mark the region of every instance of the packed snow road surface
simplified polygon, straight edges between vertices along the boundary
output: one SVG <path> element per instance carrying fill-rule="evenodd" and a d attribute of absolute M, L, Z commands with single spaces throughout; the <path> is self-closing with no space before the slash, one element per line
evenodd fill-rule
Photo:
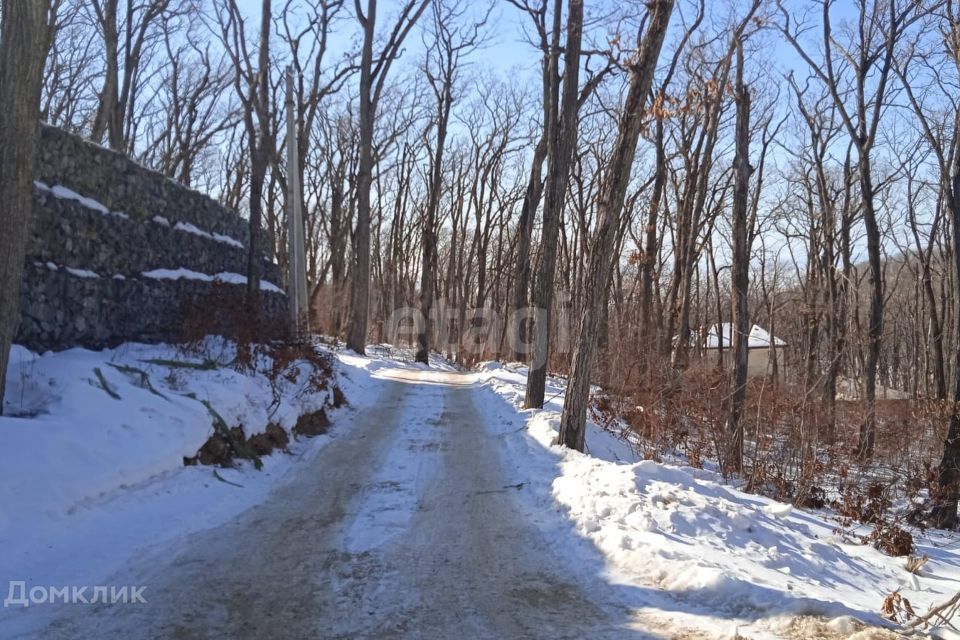
<path fill-rule="evenodd" d="M 491 396 L 468 374 L 384 368 L 376 376 L 382 388 L 380 402 L 354 416 L 352 428 L 337 432 L 332 442 L 266 501 L 225 525 L 193 535 L 175 545 L 149 552 L 123 572 L 124 584 L 146 585 L 147 605 L 68 607 L 42 635 L 49 638 L 396 638 L 654 638 L 687 636 L 643 631 L 612 585 L 600 577 L 604 567 L 599 561 L 593 576 L 584 579 L 583 560 L 564 557 L 517 498 L 526 489 L 516 470 L 503 462 L 504 432 L 480 417 Z"/>

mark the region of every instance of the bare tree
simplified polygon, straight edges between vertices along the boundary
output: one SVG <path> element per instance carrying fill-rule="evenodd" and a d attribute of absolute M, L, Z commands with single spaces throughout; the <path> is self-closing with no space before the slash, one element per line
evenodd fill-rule
<path fill-rule="evenodd" d="M 244 18 L 235 0 L 219 0 L 223 3 L 217 5 L 217 14 L 222 42 L 233 64 L 233 86 L 242 108 L 242 121 L 245 129 L 249 161 L 249 232 L 247 270 L 247 299 L 252 314 L 259 315 L 261 264 L 261 246 L 264 186 L 269 165 L 275 146 L 275 133 L 271 127 L 270 67 L 271 0 L 262 0 L 256 58 L 247 40 Z"/>
<path fill-rule="evenodd" d="M 737 45 L 743 38 L 761 4 L 759 0 L 754 0 L 743 17 L 733 29 L 725 51 L 716 62 L 704 63 L 703 56 L 691 56 L 691 61 L 698 61 L 702 71 L 696 68 L 688 70 L 691 84 L 695 86 L 694 95 L 700 94 L 685 115 L 694 125 L 687 131 L 682 130 L 681 155 L 685 170 L 684 180 L 678 185 L 681 194 L 678 198 L 675 227 L 674 271 L 670 292 L 671 313 L 667 329 L 664 335 L 664 348 L 668 349 L 676 327 L 676 337 L 672 352 L 673 365 L 680 370 L 686 367 L 691 340 L 691 313 L 693 302 L 691 287 L 698 272 L 696 265 L 705 241 L 704 232 L 712 228 L 716 217 L 720 212 L 718 195 L 727 188 L 728 176 L 719 181 L 714 173 L 715 151 L 719 139 L 721 116 L 727 105 L 723 90 L 728 84 L 730 70 Z"/>
<path fill-rule="evenodd" d="M 546 24 L 548 0 L 507 0 L 528 15 L 533 23 L 538 36 L 537 43 L 542 56 L 541 64 L 543 125 L 540 130 L 534 149 L 521 211 L 517 226 L 516 269 L 512 312 L 518 319 L 527 307 L 531 274 L 530 254 L 535 220 L 543 189 L 542 167 L 547 155 L 547 124 L 550 120 L 550 108 L 552 88 L 556 81 L 550 74 L 551 47 Z M 515 325 L 506 329 L 512 332 L 511 339 L 514 347 L 512 357 L 516 361 L 524 360 L 527 356 L 522 347 L 525 342 L 525 324 L 518 321 Z"/>
<path fill-rule="evenodd" d="M 742 470 L 743 447 L 742 417 L 746 396 L 750 320 L 748 302 L 750 252 L 748 226 L 748 208 L 749 182 L 752 171 L 749 158 L 751 96 L 749 89 L 743 80 L 744 68 L 743 40 L 737 43 L 737 58 L 735 88 L 735 98 L 737 106 L 735 154 L 733 167 L 734 171 L 733 210 L 733 249 L 732 280 L 734 297 L 733 314 L 733 379 L 730 414 L 725 436 L 727 440 L 723 463 L 728 470 L 737 471 Z"/>
<path fill-rule="evenodd" d="M 369 314 L 370 282 L 370 228 L 371 210 L 370 195 L 374 162 L 373 151 L 374 126 L 379 103 L 390 67 L 401 52 L 402 44 L 414 25 L 429 5 L 430 0 L 407 0 L 382 50 L 375 58 L 373 50 L 376 33 L 377 0 L 368 0 L 365 14 L 359 0 L 355 0 L 356 17 L 364 31 L 360 65 L 359 102 L 359 160 L 357 170 L 357 216 L 355 238 L 350 311 L 351 317 L 346 346 L 360 354 L 365 352 Z"/>
<path fill-rule="evenodd" d="M 297 20 L 296 0 L 287 0 L 277 20 L 281 36 L 290 50 L 290 63 L 295 75 L 294 96 L 297 117 L 296 130 L 300 185 L 309 183 L 307 172 L 315 168 L 307 161 L 313 151 L 318 120 L 324 116 L 322 109 L 326 100 L 338 92 L 357 69 L 355 51 L 350 49 L 338 61 L 332 61 L 330 38 L 344 10 L 346 0 L 322 0 L 309 4 L 302 22 Z M 310 214 L 317 204 L 308 202 L 305 190 L 300 192 L 302 210 L 306 212 L 306 227 L 317 226 L 318 216 Z M 278 261 L 285 266 L 286 256 L 281 236 L 285 227 L 270 219 L 270 225 L 279 229 L 276 239 Z M 314 281 L 317 271 L 315 262 L 316 254 L 311 238 L 317 235 L 307 232 L 308 252 L 312 257 L 307 279 Z M 285 191 L 287 176 L 279 165 L 273 173 Z M 318 283 L 313 281 L 313 291 L 319 294 Z M 274 155 L 275 163 L 280 160 L 279 154 Z"/>
<path fill-rule="evenodd" d="M 858 27 L 850 47 L 844 47 L 833 35 L 831 17 L 832 0 L 822 0 L 821 31 L 822 62 L 815 61 L 800 42 L 801 27 L 794 25 L 788 12 L 778 0 L 783 20 L 781 31 L 813 73 L 828 89 L 858 154 L 857 171 L 870 268 L 871 292 L 864 394 L 867 405 L 867 415 L 861 428 L 859 450 L 862 458 L 869 458 L 873 453 L 876 435 L 876 413 L 875 409 L 877 377 L 883 327 L 884 278 L 880 229 L 876 209 L 876 186 L 872 162 L 879 124 L 887 101 L 896 45 L 901 35 L 924 11 L 917 3 L 900 0 L 880 0 L 858 3 Z M 852 75 L 853 107 L 847 104 L 847 91 L 842 82 L 835 56 L 837 50 Z"/>
<path fill-rule="evenodd" d="M 91 37 L 86 8 L 83 3 L 59 0 L 56 13 L 56 21 L 51 24 L 50 47 L 45 68 L 43 95 L 41 101 L 41 117 L 44 122 L 77 133 L 82 133 L 93 119 L 97 106 L 94 86 L 101 70 L 97 48 L 97 39 Z"/>
<path fill-rule="evenodd" d="M 132 152 L 134 134 L 132 125 L 137 108 L 138 93 L 142 85 L 141 74 L 144 70 L 145 58 L 161 38 L 161 33 L 170 28 L 169 22 L 162 30 L 160 25 L 174 15 L 182 15 L 189 9 L 171 0 L 149 0 L 145 2 L 129 0 L 121 7 L 120 0 L 91 0 L 90 5 L 104 45 L 105 74 L 98 98 L 98 109 L 92 126 L 91 137 L 98 142 L 106 135 L 109 146 L 114 150 Z"/>
<path fill-rule="evenodd" d="M 42 78 L 50 26 L 50 0 L 3 0 L 0 15 L 0 225 L 3 229 L 0 239 L 0 415 L 2 411 L 7 366 L 11 345 L 17 329 L 20 287 L 32 214 L 33 182 L 35 178 Z"/>
<path fill-rule="evenodd" d="M 547 118 L 545 129 L 548 169 L 545 187 L 540 261 L 533 289 L 532 302 L 538 316 L 534 325 L 534 346 L 528 373 L 524 404 L 526 408 L 543 407 L 546 379 L 550 350 L 550 335 L 556 265 L 557 243 L 567 188 L 567 184 L 578 124 L 580 55 L 583 32 L 583 0 L 570 0 L 568 9 L 562 99 L 559 92 L 559 36 L 561 20 L 561 0 L 554 2 L 554 30 L 548 74 L 554 85 L 550 92 L 549 107 L 544 111 Z"/>
<path fill-rule="evenodd" d="M 641 372 L 645 369 L 656 352 L 655 348 L 653 318 L 655 274 L 660 246 L 659 230 L 661 209 L 665 204 L 668 175 L 667 144 L 664 120 L 668 117 L 667 92 L 689 40 L 700 26 L 705 16 L 705 4 L 701 0 L 694 20 L 687 26 L 675 52 L 668 70 L 659 87 L 652 110 L 656 122 L 653 139 L 656 154 L 653 189 L 649 202 L 640 267 L 641 279 L 641 305 L 637 333 L 641 346 Z"/>
<path fill-rule="evenodd" d="M 931 69 L 937 85 L 950 98 L 943 123 L 935 121 L 935 115 L 939 110 L 925 108 L 912 88 L 905 71 L 899 67 L 895 68 L 904 86 L 924 137 L 934 154 L 943 204 L 951 231 L 948 245 L 955 288 L 960 282 L 960 126 L 960 107 L 953 96 L 952 85 L 941 83 L 940 74 L 949 72 L 954 80 L 960 76 L 960 15 L 954 0 L 946 0 L 943 11 L 940 46 L 945 50 L 946 68 Z M 933 526 L 951 528 L 957 524 L 960 495 L 960 295 L 954 292 L 953 322 L 954 328 L 953 389 L 950 398 L 953 403 L 938 471 L 931 518 Z M 929 298 L 932 287 L 928 258 L 923 262 L 925 295 Z M 914 52 L 921 64 L 928 64 L 933 57 L 914 48 Z M 941 372 L 937 376 L 938 391 L 945 374 Z M 943 353 L 938 356 L 938 366 L 943 367 Z M 935 306 L 931 306 L 933 313 L 932 319 L 936 319 Z M 933 329 L 939 333 L 939 322 Z M 936 334 L 935 344 L 942 338 Z M 916 223 L 912 222 L 916 237 Z"/>
<path fill-rule="evenodd" d="M 441 197 L 443 160 L 451 113 L 455 98 L 455 88 L 463 58 L 482 42 L 483 32 L 492 4 L 479 22 L 468 25 L 458 25 L 468 7 L 462 0 L 435 0 L 432 8 L 433 18 L 424 71 L 435 99 L 436 111 L 432 124 L 435 133 L 433 145 L 428 145 L 429 159 L 428 196 L 422 222 L 422 248 L 420 298 L 421 325 L 418 329 L 416 361 L 428 364 L 432 321 L 431 317 L 437 266 L 437 212 Z"/>
<path fill-rule="evenodd" d="M 240 115 L 229 91 L 233 78 L 233 71 L 223 53 L 213 51 L 210 44 L 199 45 L 199 34 L 187 33 L 183 43 L 176 45 L 172 29 L 163 29 L 163 43 L 166 56 L 156 100 L 160 107 L 147 127 L 145 145 L 138 157 L 145 163 L 185 185 L 190 186 L 204 155 L 211 150 L 222 134 L 239 123 Z"/>
<path fill-rule="evenodd" d="M 643 121 L 644 105 L 651 88 L 656 67 L 674 5 L 673 0 L 655 0 L 650 6 L 649 25 L 639 42 L 636 57 L 628 65 L 630 81 L 619 123 L 617 138 L 607 168 L 597 205 L 597 223 L 589 257 L 588 282 L 584 292 L 568 388 L 561 419 L 559 441 L 565 446 L 583 452 L 585 441 L 586 417 L 594 350 L 601 314 L 601 307 L 606 305 L 607 284 L 613 265 L 616 234 L 620 227 L 623 206 Z"/>

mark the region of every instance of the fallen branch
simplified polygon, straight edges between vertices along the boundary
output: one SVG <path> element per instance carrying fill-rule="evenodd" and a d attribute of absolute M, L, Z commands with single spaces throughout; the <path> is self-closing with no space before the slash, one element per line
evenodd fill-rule
<path fill-rule="evenodd" d="M 243 485 L 230 481 L 224 478 L 219 474 L 217 470 L 213 470 L 213 476 L 218 480 L 229 485 L 236 487 L 243 488 Z"/>
<path fill-rule="evenodd" d="M 97 378 L 100 387 L 112 398 L 119 401 L 122 397 L 114 390 L 110 386 L 99 367 L 95 367 L 93 370 Z"/>
<path fill-rule="evenodd" d="M 953 626 L 950 622 L 960 605 L 960 592 L 957 592 L 954 596 L 947 601 L 939 605 L 933 607 L 925 614 L 921 616 L 916 616 L 903 625 L 908 628 L 915 628 L 921 625 L 926 626 L 930 623 L 933 618 L 938 618 L 942 623 Z M 944 614 L 945 610 L 948 613 Z"/>
<path fill-rule="evenodd" d="M 166 400 L 170 400 L 166 396 L 157 390 L 152 384 L 147 373 L 141 369 L 135 367 L 111 363 L 107 363 L 107 365 L 128 376 L 140 387 Z"/>

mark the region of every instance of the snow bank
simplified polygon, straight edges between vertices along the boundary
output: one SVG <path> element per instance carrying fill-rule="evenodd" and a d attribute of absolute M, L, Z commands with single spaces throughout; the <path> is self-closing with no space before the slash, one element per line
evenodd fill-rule
<path fill-rule="evenodd" d="M 130 344 L 97 353 L 81 349 L 38 355 L 16 345 L 11 353 L 4 416 L 0 417 L 0 548 L 0 586 L 12 579 L 45 585 L 100 584 L 143 547 L 163 543 L 190 532 L 218 525 L 244 509 L 263 500 L 275 484 L 322 447 L 329 436 L 291 442 L 290 455 L 278 452 L 264 458 L 261 472 L 245 461 L 232 470 L 199 466 L 183 467 L 183 457 L 193 456 L 213 432 L 212 417 L 204 400 L 231 426 L 243 426 L 249 436 L 273 421 L 290 431 L 301 414 L 325 407 L 332 392 L 305 393 L 306 370 L 294 381 L 285 379 L 274 387 L 264 375 L 239 373 L 229 366 L 201 369 L 169 366 L 161 362 L 189 360 L 172 347 Z M 6 627 L 8 614 L 27 626 L 40 623 L 47 609 L 33 606 L 29 611 L 0 608 L 0 628 Z M 235 357 L 231 344 L 212 338 L 205 349 L 223 363 Z M 346 381 L 345 391 L 353 402 L 353 385 Z"/>
<path fill-rule="evenodd" d="M 290 430 L 302 412 L 322 407 L 326 398 L 297 398 L 295 385 L 287 385 L 276 402 L 270 382 L 262 375 L 242 374 L 227 366 L 204 370 L 166 366 L 158 362 L 184 360 L 175 349 L 163 346 L 125 345 L 117 349 L 98 352 L 77 349 L 37 356 L 15 345 L 7 382 L 7 400 L 0 423 L 5 443 L 0 450 L 0 466 L 6 479 L 0 483 L 0 537 L 5 528 L 40 517 L 62 517 L 86 500 L 97 498 L 119 487 L 136 484 L 182 466 L 184 457 L 193 456 L 212 433 L 212 416 L 202 401 L 206 401 L 232 426 L 243 425 L 249 434 L 260 432 L 271 420 Z"/>
<path fill-rule="evenodd" d="M 313 457 L 329 441 L 330 435 L 292 441 L 288 453 L 276 452 L 262 459 L 262 471 L 245 461 L 230 469 L 183 465 L 183 456 L 193 456 L 212 432 L 212 416 L 200 400 L 206 400 L 231 425 L 243 425 L 248 433 L 260 430 L 270 420 L 292 429 L 299 414 L 324 407 L 330 395 L 302 393 L 305 376 L 276 386 L 277 397 L 266 377 L 241 374 L 226 366 L 208 370 L 171 367 L 144 360 L 186 360 L 173 347 L 127 344 L 110 351 L 94 352 L 79 349 L 38 355 L 14 346 L 7 379 L 8 392 L 0 425 L 4 445 L 0 450 L 0 587 L 21 579 L 32 585 L 92 585 L 108 583 L 128 560 L 146 548 L 169 543 L 199 530 L 217 526 L 266 499 L 275 487 Z M 19 633 L 30 637 L 46 624 L 56 607 L 0 608 L 0 636 Z M 226 363 L 235 355 L 231 344 L 212 338 L 204 350 Z M 338 380 L 352 404 L 359 407 L 376 395 L 358 393 L 354 382 Z M 126 374 L 115 367 L 135 367 L 149 374 L 149 387 L 130 369 Z M 334 416 L 334 428 L 343 428 L 343 421 Z"/>
<path fill-rule="evenodd" d="M 608 580 L 643 588 L 644 595 L 623 603 L 650 617 L 652 626 L 665 622 L 661 612 L 679 610 L 683 625 L 721 636 L 739 633 L 746 637 L 824 637 L 822 624 L 810 635 L 794 636 L 800 615 L 842 620 L 851 616 L 873 624 L 884 624 L 879 614 L 884 596 L 897 589 L 921 612 L 960 591 L 960 558 L 955 537 L 915 532 L 919 553 L 931 555 L 931 562 L 920 577 L 904 570 L 904 558 L 891 558 L 836 532 L 839 525 L 826 514 L 815 514 L 731 488 L 714 472 L 638 460 L 627 443 L 589 423 L 586 455 L 556 445 L 564 381 L 548 380 L 547 405 L 543 411 L 521 411 L 526 370 L 486 362 L 477 367 L 478 375 L 500 399 L 500 407 L 489 406 L 491 423 L 504 425 L 505 451 L 532 490 L 524 493 L 530 511 L 563 516 L 540 520 L 552 539 L 571 546 L 564 554 L 584 556 L 583 541 L 587 541 L 607 559 Z M 955 631 L 941 630 L 943 637 L 960 637 Z M 563 535 L 572 527 L 577 536 Z"/>

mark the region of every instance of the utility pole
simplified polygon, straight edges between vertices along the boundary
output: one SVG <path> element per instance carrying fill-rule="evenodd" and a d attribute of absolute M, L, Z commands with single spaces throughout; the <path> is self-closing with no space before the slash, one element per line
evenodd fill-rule
<path fill-rule="evenodd" d="M 286 74 L 287 148 L 287 171 L 288 255 L 288 280 L 287 287 L 292 336 L 297 339 L 304 337 L 308 328 L 308 313 L 305 244 L 302 211 L 302 197 L 297 129 L 297 121 L 294 97 L 294 81 L 292 68 L 287 67 Z"/>

